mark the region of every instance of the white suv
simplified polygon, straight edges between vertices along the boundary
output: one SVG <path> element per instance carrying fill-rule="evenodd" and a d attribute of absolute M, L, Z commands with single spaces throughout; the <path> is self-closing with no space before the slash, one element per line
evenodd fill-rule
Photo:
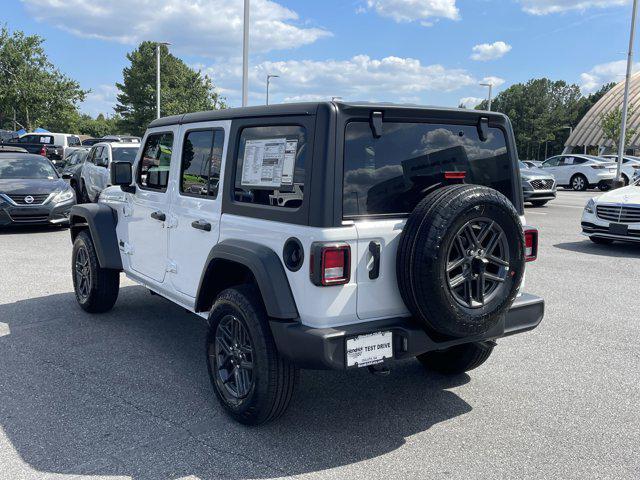
<path fill-rule="evenodd" d="M 523 198 L 512 130 L 507 116 L 491 112 L 329 102 L 270 106 L 195 113 L 159 119 L 150 124 L 133 167 L 129 162 L 113 162 L 110 187 L 104 190 L 98 204 L 79 205 L 71 213 L 74 283 L 77 302 L 88 312 L 107 312 L 117 301 L 120 271 L 129 278 L 209 321 L 209 332 L 205 354 L 214 391 L 226 411 L 241 423 L 260 424 L 280 416 L 290 402 L 299 368 L 332 369 L 367 367 L 374 373 L 386 372 L 391 360 L 416 357 L 426 368 L 449 374 L 472 370 L 490 357 L 496 339 L 535 328 L 543 318 L 544 300 L 520 292 L 526 263 L 537 255 L 537 231 L 523 226 Z"/>
<path fill-rule="evenodd" d="M 576 155 L 568 154 L 548 158 L 540 167 L 540 168 L 554 175 L 559 186 L 570 188 L 577 191 L 584 191 L 590 188 L 598 187 L 600 190 L 605 191 L 609 190 L 613 181 L 615 180 L 617 171 L 615 164 L 611 163 L 600 157 L 585 155 Z"/>
<path fill-rule="evenodd" d="M 100 194 L 106 187 L 110 185 L 110 176 L 111 166 L 113 162 L 124 162 L 133 163 L 135 159 L 140 146 L 140 143 L 118 143 L 102 142 L 93 145 L 82 167 L 80 175 L 80 197 L 83 202 L 93 202 L 97 201 Z"/>

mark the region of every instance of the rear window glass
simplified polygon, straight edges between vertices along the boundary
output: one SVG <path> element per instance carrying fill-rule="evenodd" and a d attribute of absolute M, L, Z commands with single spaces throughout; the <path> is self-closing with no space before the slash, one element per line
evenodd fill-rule
<path fill-rule="evenodd" d="M 273 126 L 245 128 L 241 133 L 235 180 L 235 200 L 239 202 L 287 208 L 297 208 L 302 205 L 304 193 L 306 172 L 306 156 L 307 135 L 305 127 L 293 126 Z"/>
<path fill-rule="evenodd" d="M 512 168 L 503 131 L 497 128 L 490 128 L 487 141 L 481 141 L 476 126 L 415 123 L 384 123 L 383 135 L 379 139 L 374 138 L 368 122 L 351 122 L 346 126 L 344 161 L 343 214 L 346 218 L 352 216 L 410 213 L 421 199 L 436 186 L 444 182 L 444 172 L 455 171 L 466 171 L 465 183 L 484 185 L 496 189 L 513 201 Z"/>

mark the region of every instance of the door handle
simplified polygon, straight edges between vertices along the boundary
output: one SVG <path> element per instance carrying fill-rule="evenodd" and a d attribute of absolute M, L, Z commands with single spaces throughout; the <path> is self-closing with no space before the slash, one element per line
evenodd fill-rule
<path fill-rule="evenodd" d="M 151 213 L 150 217 L 156 220 L 164 222 L 166 220 L 166 216 L 163 212 L 158 211 Z"/>
<path fill-rule="evenodd" d="M 191 226 L 196 229 L 201 230 L 208 232 L 210 232 L 212 227 L 211 228 L 211 224 L 203 220 L 198 220 L 191 223 Z"/>
<path fill-rule="evenodd" d="M 369 272 L 369 278 L 373 280 L 378 278 L 380 273 L 380 264 L 381 250 L 381 246 L 380 242 L 374 241 L 369 242 L 369 251 L 372 256 L 373 263 Z"/>

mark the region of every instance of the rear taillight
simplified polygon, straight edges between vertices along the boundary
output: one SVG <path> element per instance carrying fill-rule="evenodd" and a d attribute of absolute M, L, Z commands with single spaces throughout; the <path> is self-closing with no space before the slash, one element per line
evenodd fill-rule
<path fill-rule="evenodd" d="M 46 158 L 46 147 L 42 146 L 40 152 L 38 153 L 42 156 L 45 156 Z"/>
<path fill-rule="evenodd" d="M 466 172 L 464 171 L 446 171 L 444 174 L 445 179 L 454 180 L 464 180 L 466 176 Z"/>
<path fill-rule="evenodd" d="M 314 243 L 311 248 L 310 275 L 312 282 L 318 286 L 325 286 L 342 285 L 348 283 L 350 279 L 350 245 L 343 243 Z"/>
<path fill-rule="evenodd" d="M 537 259 L 538 249 L 538 231 L 535 227 L 524 226 L 525 250 L 525 258 L 526 262 L 534 261 Z"/>

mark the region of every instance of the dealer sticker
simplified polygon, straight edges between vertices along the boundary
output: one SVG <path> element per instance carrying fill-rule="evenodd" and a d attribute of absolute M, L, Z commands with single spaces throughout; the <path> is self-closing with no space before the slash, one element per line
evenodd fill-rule
<path fill-rule="evenodd" d="M 393 357 L 392 337 L 392 332 L 387 331 L 385 332 L 378 332 L 347 339 L 346 344 L 347 367 L 357 366 L 358 367 L 363 367 L 382 363 L 384 359 Z"/>

